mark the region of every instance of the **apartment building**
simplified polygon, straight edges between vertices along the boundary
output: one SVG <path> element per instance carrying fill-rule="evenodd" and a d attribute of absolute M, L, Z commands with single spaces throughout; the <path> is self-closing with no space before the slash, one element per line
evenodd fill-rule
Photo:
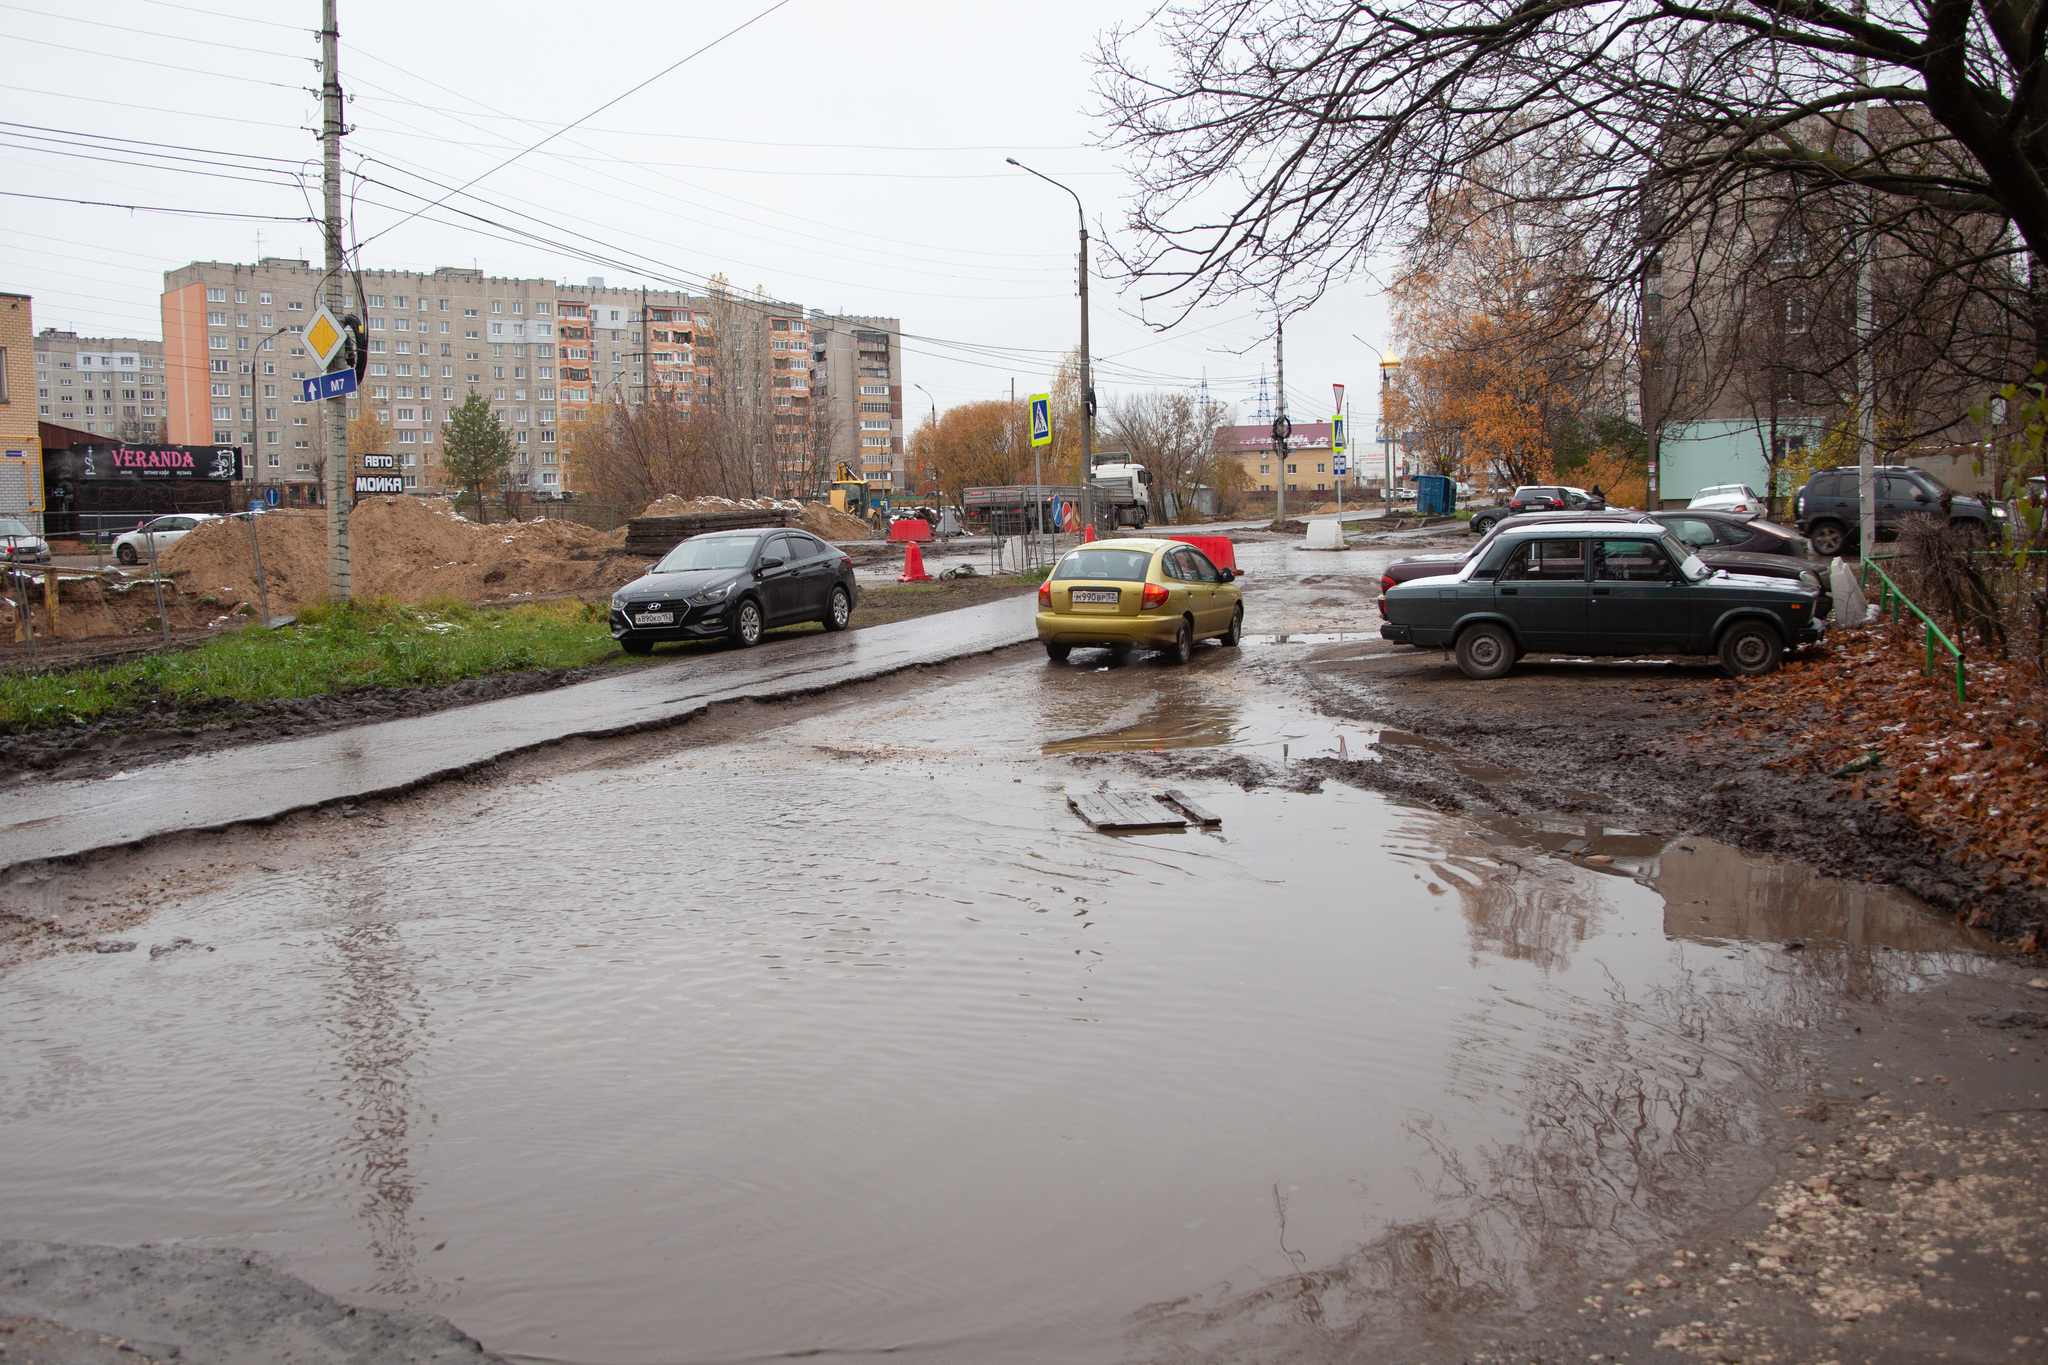
<path fill-rule="evenodd" d="M 1328 422 L 1294 423 L 1284 475 L 1287 492 L 1333 492 L 1337 486 L 1332 448 L 1333 432 Z M 1250 489 L 1274 492 L 1278 481 L 1283 477 L 1270 424 L 1242 424 L 1222 427 L 1215 438 L 1217 452 L 1234 458 L 1243 469 Z"/>
<path fill-rule="evenodd" d="M 38 415 L 30 398 L 32 387 L 33 324 L 31 296 L 0 292 L 0 516 L 25 522 L 32 530 L 40 530 L 44 506 L 42 460 Z"/>
<path fill-rule="evenodd" d="M 719 405 L 721 417 L 741 406 L 768 460 L 793 467 L 808 444 L 808 378 L 803 361 L 804 312 L 798 303 L 607 286 L 601 276 L 576 285 L 546 279 L 492 277 L 471 269 L 446 267 L 430 272 L 370 270 L 349 276 L 349 310 L 364 318 L 368 367 L 356 405 L 370 405 L 390 423 L 398 466 L 408 489 L 451 492 L 436 457 L 440 425 L 471 390 L 482 394 L 514 437 L 513 486 L 540 497 L 575 495 L 575 476 L 567 461 L 568 434 L 603 402 Z M 173 378 L 167 423 L 173 442 L 238 444 L 255 480 L 284 484 L 288 502 L 317 501 L 323 430 L 316 411 L 299 399 L 299 381 L 314 371 L 302 337 L 322 294 L 325 272 L 301 260 L 272 257 L 253 264 L 195 263 L 166 274 L 163 302 L 165 361 Z"/>
<path fill-rule="evenodd" d="M 874 490 L 902 494 L 914 491 L 917 485 L 904 461 L 904 385 L 901 369 L 901 331 L 899 319 L 854 315 L 830 315 L 814 309 L 809 316 L 810 394 L 815 408 L 814 426 L 828 456 L 822 463 L 829 473 L 841 461 L 860 471 Z"/>
<path fill-rule="evenodd" d="M 153 442 L 163 439 L 168 401 L 161 341 L 136 338 L 80 337 L 77 333 L 47 328 L 36 334 L 34 347 L 37 411 L 39 419 L 127 442 Z"/>

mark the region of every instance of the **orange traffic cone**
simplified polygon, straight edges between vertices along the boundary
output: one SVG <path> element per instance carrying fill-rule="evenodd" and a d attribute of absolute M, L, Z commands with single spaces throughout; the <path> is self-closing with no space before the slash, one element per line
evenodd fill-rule
<path fill-rule="evenodd" d="M 1093 542 L 1096 538 L 1095 530 L 1092 525 L 1084 526 L 1081 537 L 1081 543 L 1086 543 Z"/>
<path fill-rule="evenodd" d="M 932 581 L 923 564 L 920 548 L 916 541 L 907 541 L 903 570 L 898 579 L 898 583 L 915 583 Z"/>

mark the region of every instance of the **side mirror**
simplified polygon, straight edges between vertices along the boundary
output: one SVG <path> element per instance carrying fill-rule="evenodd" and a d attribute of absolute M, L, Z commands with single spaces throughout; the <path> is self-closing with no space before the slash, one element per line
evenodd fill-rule
<path fill-rule="evenodd" d="M 651 562 L 645 566 L 644 573 L 650 574 L 656 572 L 659 568 L 659 562 Z"/>
<path fill-rule="evenodd" d="M 1924 491 L 1916 490 L 1915 495 L 1915 501 L 1921 503 L 1927 503 L 1931 500 L 1928 495 Z"/>
<path fill-rule="evenodd" d="M 759 567 L 763 571 L 783 566 L 785 562 L 783 559 L 776 557 L 769 557 L 762 560 Z"/>
<path fill-rule="evenodd" d="M 1235 580 L 1236 574 L 1232 569 L 1226 568 L 1219 569 L 1220 581 L 1227 583 Z"/>

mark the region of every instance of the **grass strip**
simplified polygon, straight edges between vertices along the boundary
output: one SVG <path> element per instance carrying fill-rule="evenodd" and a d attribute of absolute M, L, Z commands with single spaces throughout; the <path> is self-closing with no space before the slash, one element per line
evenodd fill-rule
<path fill-rule="evenodd" d="M 105 668 L 0 676 L 0 732 L 14 733 L 162 704 L 221 699 L 250 701 L 288 699 L 375 687 L 418 687 L 449 683 L 495 673 L 625 662 L 607 629 L 605 603 L 576 600 L 484 609 L 450 598 L 409 607 L 380 599 L 303 607 L 296 625 L 274 631 L 245 627 L 188 650 L 169 651 Z"/>

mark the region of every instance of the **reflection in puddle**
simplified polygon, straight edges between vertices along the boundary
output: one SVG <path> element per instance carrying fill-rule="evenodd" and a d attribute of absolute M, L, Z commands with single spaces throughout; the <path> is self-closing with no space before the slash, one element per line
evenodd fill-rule
<path fill-rule="evenodd" d="M 1949 953 L 1991 948 L 1993 942 L 1930 912 L 1923 902 L 1898 888 L 1829 878 L 1806 866 L 1754 855 L 1711 840 L 1687 836 L 1666 846 L 1644 872 L 1664 897 L 1664 932 L 1676 937 L 1762 941 L 1818 940 L 1923 953 Z"/>
<path fill-rule="evenodd" d="M 1362 726 L 1340 730 L 1327 718 L 1306 709 L 1288 709 L 1211 693 L 1193 693 L 1191 689 L 1160 693 L 1137 722 L 1042 744 L 1039 751 L 1047 756 L 1221 748 L 1282 763 L 1310 758 L 1377 759 L 1371 745 L 1373 729 Z"/>

